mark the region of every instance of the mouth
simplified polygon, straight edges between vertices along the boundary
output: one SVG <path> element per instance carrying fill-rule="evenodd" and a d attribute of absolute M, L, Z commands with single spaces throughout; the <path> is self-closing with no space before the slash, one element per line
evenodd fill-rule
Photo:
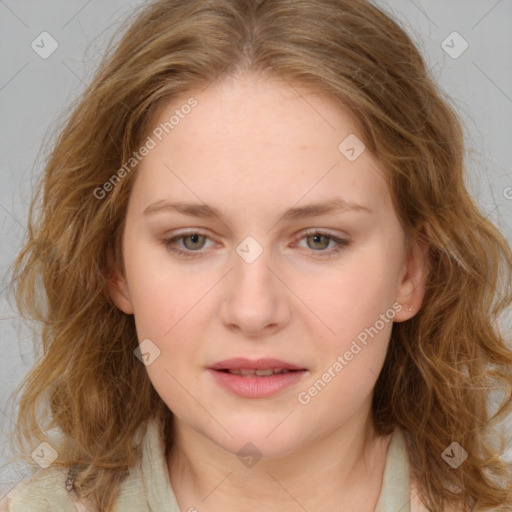
<path fill-rule="evenodd" d="M 290 363 L 275 359 L 265 359 L 251 360 L 243 358 L 236 358 L 219 362 L 208 368 L 212 375 L 215 382 L 232 394 L 246 398 L 266 398 L 278 393 L 302 380 L 303 376 L 309 373 L 307 369 Z"/>
<path fill-rule="evenodd" d="M 250 369 L 239 369 L 228 369 L 216 370 L 222 372 L 229 373 L 233 375 L 239 375 L 243 377 L 265 377 L 298 371 L 302 370 L 293 370 L 278 368 L 256 370 Z"/>
<path fill-rule="evenodd" d="M 306 368 L 281 360 L 273 358 L 262 358 L 253 360 L 246 358 L 239 357 L 221 361 L 211 366 L 210 369 L 221 371 L 236 372 L 245 372 L 241 375 L 249 375 L 247 372 L 260 372 L 262 376 L 272 375 L 270 371 L 277 373 L 292 371 L 307 370 Z"/>

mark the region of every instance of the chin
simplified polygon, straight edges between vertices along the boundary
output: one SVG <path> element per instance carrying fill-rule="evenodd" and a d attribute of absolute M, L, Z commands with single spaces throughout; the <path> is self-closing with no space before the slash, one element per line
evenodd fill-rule
<path fill-rule="evenodd" d="M 287 441 L 281 440 L 271 442 L 265 438 L 265 433 L 259 437 L 255 436 L 251 437 L 247 437 L 239 442 L 231 440 L 231 442 L 221 445 L 225 450 L 238 457 L 243 464 L 250 467 L 252 462 L 264 457 L 267 459 L 279 459 L 287 456 L 295 452 L 298 447 L 298 445 L 288 438 Z"/>
<path fill-rule="evenodd" d="M 240 421 L 236 423 L 225 423 L 226 428 L 233 437 L 230 437 L 223 429 L 220 436 L 218 430 L 215 435 L 207 435 L 215 443 L 231 453 L 240 457 L 247 456 L 264 457 L 274 459 L 284 457 L 292 453 L 298 449 L 300 442 L 300 435 L 289 427 L 284 429 L 284 425 L 278 425 L 283 420 L 282 416 L 278 422 L 274 420 L 267 422 L 263 422 L 256 427 L 249 422 Z"/>

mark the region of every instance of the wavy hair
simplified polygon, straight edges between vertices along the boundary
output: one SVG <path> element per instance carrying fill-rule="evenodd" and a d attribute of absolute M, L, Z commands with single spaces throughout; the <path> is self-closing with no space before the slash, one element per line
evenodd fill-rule
<path fill-rule="evenodd" d="M 432 78 L 420 53 L 399 23 L 367 0 L 158 0 L 137 8 L 109 43 L 96 75 L 73 107 L 59 131 L 30 205 L 27 235 L 12 270 L 14 292 L 20 316 L 34 323 L 35 344 L 41 355 L 15 393 L 20 395 L 15 437 L 20 456 L 45 438 L 45 431 L 55 427 L 63 434 L 54 465 L 73 469 L 75 490 L 106 512 L 113 510 L 121 483 L 140 454 L 137 435 L 157 413 L 169 424 L 173 416 L 151 385 L 145 368 L 132 353 L 138 344 L 133 317 L 117 310 L 104 288 L 114 267 L 123 270 L 121 239 L 128 200 L 136 167 L 98 200 L 98 191 L 140 146 L 160 109 L 173 98 L 207 86 L 213 80 L 246 72 L 303 85 L 330 98 L 355 116 L 363 144 L 383 165 L 395 209 L 408 240 L 428 246 L 429 272 L 423 305 L 415 318 L 393 325 L 387 357 L 375 387 L 372 414 L 377 433 L 384 435 L 399 427 L 405 434 L 412 472 L 419 483 L 420 500 L 433 512 L 455 504 L 466 512 L 489 510 L 504 511 L 512 508 L 511 465 L 502 459 L 504 440 L 496 425 L 510 414 L 512 389 L 512 352 L 499 328 L 500 317 L 512 302 L 512 252 L 505 238 L 480 210 L 466 188 L 463 129 L 451 103 Z M 440 456 L 451 442 L 458 442 L 470 455 L 455 471 Z M 495 413 L 489 407 L 492 391 L 498 389 L 504 394 Z"/>

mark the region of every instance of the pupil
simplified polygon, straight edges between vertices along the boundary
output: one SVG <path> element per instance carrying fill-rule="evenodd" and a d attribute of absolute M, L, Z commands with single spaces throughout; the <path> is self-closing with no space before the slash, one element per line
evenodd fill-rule
<path fill-rule="evenodd" d="M 314 244 L 319 243 L 318 239 L 325 238 L 325 235 L 317 234 L 318 235 L 313 235 L 312 237 L 314 240 Z"/>
<path fill-rule="evenodd" d="M 186 240 L 187 238 L 191 240 L 192 241 L 192 245 L 194 245 L 199 242 L 197 242 L 197 238 L 203 236 L 199 234 L 195 234 L 193 235 L 189 235 L 184 239 Z"/>

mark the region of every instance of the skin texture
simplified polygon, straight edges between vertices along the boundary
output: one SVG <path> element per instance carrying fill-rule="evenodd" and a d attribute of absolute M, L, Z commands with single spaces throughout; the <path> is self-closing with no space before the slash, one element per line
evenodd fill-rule
<path fill-rule="evenodd" d="M 130 199 L 123 240 L 125 276 L 117 273 L 109 284 L 109 293 L 119 309 L 134 315 L 139 341 L 150 339 L 161 353 L 146 369 L 155 389 L 174 414 L 175 441 L 167 456 L 171 481 L 182 510 L 215 511 L 348 510 L 373 511 L 379 495 L 389 439 L 375 437 L 370 419 L 373 388 L 385 358 L 393 321 L 388 322 L 307 405 L 299 402 L 296 395 L 312 386 L 349 348 L 360 333 L 371 326 L 397 302 L 404 305 L 392 320 L 407 321 L 419 310 L 424 293 L 426 255 L 416 246 L 406 253 L 404 233 L 394 211 L 381 166 L 366 150 L 353 162 L 338 150 L 339 143 L 356 130 L 353 118 L 330 101 L 310 91 L 287 83 L 245 75 L 223 80 L 193 94 L 199 104 L 142 160 Z M 206 367 L 230 357 L 277 358 L 308 369 L 301 382 L 271 397 L 250 399 L 238 397 L 219 387 Z M 369 207 L 373 212 L 353 211 L 285 221 L 280 219 L 285 209 L 326 202 L 335 197 Z M 144 216 L 145 208 L 160 201 L 187 201 L 219 208 L 224 218 L 196 218 L 163 210 Z M 164 240 L 187 230 L 198 230 L 204 237 L 178 239 L 170 246 L 202 256 L 192 259 L 171 253 Z M 235 250 L 250 235 L 264 251 L 249 264 Z M 253 443 L 264 456 L 250 468 L 235 455 L 248 442 Z M 192 94 L 171 101 L 154 121 L 154 126 L 166 121 Z M 314 228 L 351 242 L 335 254 L 336 242 L 303 233 Z"/>

